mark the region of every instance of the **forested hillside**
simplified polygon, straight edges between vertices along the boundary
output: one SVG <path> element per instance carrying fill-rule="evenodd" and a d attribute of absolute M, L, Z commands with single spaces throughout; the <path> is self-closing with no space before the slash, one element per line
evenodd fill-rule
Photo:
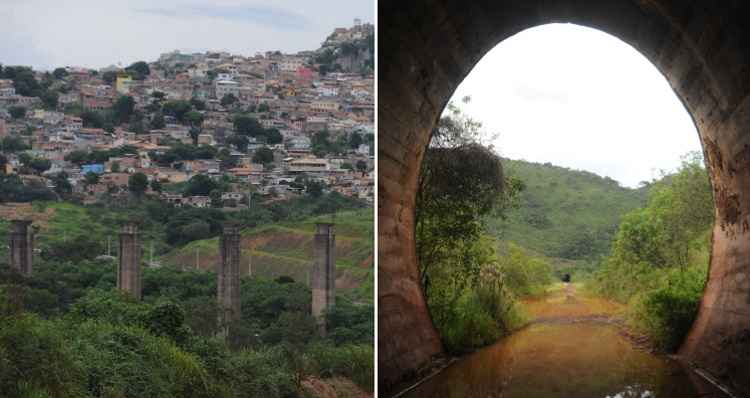
<path fill-rule="evenodd" d="M 608 253 L 613 238 L 623 215 L 646 204 L 647 189 L 632 189 L 621 187 L 617 181 L 588 172 L 570 169 L 549 164 L 532 163 L 520 160 L 503 159 L 505 176 L 521 180 L 524 186 L 517 199 L 517 206 L 507 211 L 505 219 L 498 217 L 490 218 L 488 222 L 489 232 L 504 240 L 514 242 L 526 248 L 552 258 L 572 260 L 594 260 Z M 558 264 L 565 261 L 557 260 Z"/>
<path fill-rule="evenodd" d="M 258 397 L 326 396 L 332 391 L 341 396 L 362 396 L 373 390 L 374 320 L 372 251 L 373 247 L 372 208 L 334 193 L 288 201 L 260 204 L 234 212 L 223 212 L 217 209 L 175 208 L 151 200 L 91 207 L 55 202 L 0 206 L 0 239 L 7 240 L 9 220 L 19 215 L 31 218 L 38 229 L 33 277 L 23 277 L 8 267 L 8 248 L 0 247 L 0 396 L 39 397 Z M 216 299 L 217 279 L 212 267 L 218 261 L 216 245 L 223 221 L 233 220 L 243 230 L 242 255 L 252 253 L 255 263 L 251 277 L 244 272 L 240 284 L 241 319 L 231 324 L 226 339 L 220 338 Z M 337 292 L 336 305 L 326 312 L 327 335 L 318 334 L 310 309 L 312 295 L 304 277 L 311 260 L 311 239 L 315 221 L 336 222 L 337 285 L 344 284 Z M 142 302 L 116 291 L 116 259 L 106 256 L 109 236 L 112 254 L 117 253 L 117 236 L 122 221 L 139 219 L 145 263 L 154 265 L 143 268 Z M 202 250 L 200 271 L 194 268 L 196 247 Z"/>

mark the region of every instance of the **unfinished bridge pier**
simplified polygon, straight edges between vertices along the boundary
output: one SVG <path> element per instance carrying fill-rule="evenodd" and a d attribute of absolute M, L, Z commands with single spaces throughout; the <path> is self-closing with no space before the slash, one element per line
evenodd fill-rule
<path fill-rule="evenodd" d="M 228 325 L 241 318 L 240 293 L 240 260 L 241 256 L 240 245 L 240 229 L 236 224 L 228 223 L 223 225 L 222 234 L 220 238 L 220 259 L 219 268 L 217 274 L 218 281 L 217 285 L 218 289 L 218 302 L 220 309 L 219 320 L 220 326 L 225 336 L 228 331 Z"/>
<path fill-rule="evenodd" d="M 131 222 L 124 225 L 119 235 L 119 261 L 117 271 L 117 288 L 127 293 L 135 299 L 140 300 L 142 295 L 141 245 L 137 223 Z"/>
<path fill-rule="evenodd" d="M 334 256 L 335 244 L 334 223 L 317 223 L 314 239 L 314 257 L 311 286 L 312 292 L 312 314 L 316 321 L 320 334 L 324 336 L 326 333 L 325 310 L 335 305 L 335 260 Z"/>
<path fill-rule="evenodd" d="M 10 257 L 10 267 L 25 276 L 31 276 L 33 268 L 34 232 L 31 226 L 32 220 L 16 219 L 11 222 L 12 225 L 9 239 Z"/>
<path fill-rule="evenodd" d="M 693 118 L 701 140 L 715 198 L 716 218 L 708 279 L 697 318 L 678 354 L 741 395 L 750 395 L 750 25 L 746 21 L 750 13 L 750 2 L 739 1 L 593 0 L 423 0 L 413 1 L 379 0 L 379 4 L 378 147 L 378 315 L 379 385 L 382 392 L 409 378 L 444 352 L 439 336 L 431 320 L 419 279 L 414 232 L 414 209 L 420 165 L 432 131 L 453 92 L 478 61 L 499 42 L 525 29 L 549 23 L 573 23 L 607 32 L 634 47 L 659 69 Z"/>

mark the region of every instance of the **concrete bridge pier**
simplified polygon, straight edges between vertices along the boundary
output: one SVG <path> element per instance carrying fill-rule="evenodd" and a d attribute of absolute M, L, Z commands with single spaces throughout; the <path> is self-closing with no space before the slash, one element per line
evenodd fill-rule
<path fill-rule="evenodd" d="M 127 293 L 139 301 L 142 295 L 141 249 L 141 243 L 137 224 L 133 223 L 127 223 L 123 227 L 119 237 L 119 262 L 117 272 L 117 288 Z"/>
<path fill-rule="evenodd" d="M 312 277 L 312 314 L 316 320 L 320 334 L 325 336 L 326 332 L 326 325 L 324 311 L 329 308 L 335 305 L 335 262 L 334 253 L 335 243 L 334 224 L 330 223 L 317 223 L 314 241 L 314 259 Z"/>
<path fill-rule="evenodd" d="M 240 292 L 240 260 L 241 256 L 240 245 L 240 230 L 238 226 L 231 224 L 225 224 L 220 239 L 220 258 L 221 260 L 217 274 L 218 282 L 218 303 L 220 308 L 219 323 L 225 337 L 228 332 L 228 325 L 233 322 L 241 319 Z"/>
<path fill-rule="evenodd" d="M 11 267 L 20 273 L 25 276 L 31 276 L 33 267 L 34 232 L 31 227 L 32 220 L 25 220 L 17 219 L 12 221 L 12 227 L 9 240 L 10 254 L 10 263 Z"/>

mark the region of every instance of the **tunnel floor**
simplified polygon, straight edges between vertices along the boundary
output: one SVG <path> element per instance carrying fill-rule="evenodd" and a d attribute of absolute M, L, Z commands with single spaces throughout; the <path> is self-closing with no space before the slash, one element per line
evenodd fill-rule
<path fill-rule="evenodd" d="M 403 395 L 407 397 L 627 397 L 689 397 L 704 396 L 694 384 L 694 377 L 676 361 L 666 356 L 652 353 L 648 348 L 629 335 L 621 325 L 618 315 L 622 307 L 615 303 L 577 293 L 573 285 L 562 285 L 544 298 L 524 301 L 524 307 L 531 321 L 528 325 L 509 336 L 454 363 L 440 373 Z"/>

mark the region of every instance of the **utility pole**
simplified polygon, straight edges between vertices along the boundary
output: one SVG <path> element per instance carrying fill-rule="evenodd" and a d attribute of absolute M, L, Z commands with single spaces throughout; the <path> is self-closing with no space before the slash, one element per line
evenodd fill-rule
<path fill-rule="evenodd" d="M 199 269 L 199 247 L 196 247 L 196 262 L 195 266 L 196 270 Z"/>
<path fill-rule="evenodd" d="M 111 256 L 111 237 L 112 236 L 108 235 L 107 240 L 107 256 Z"/>
<path fill-rule="evenodd" d="M 253 251 L 252 247 L 251 247 L 247 257 L 247 276 L 253 276 Z"/>

